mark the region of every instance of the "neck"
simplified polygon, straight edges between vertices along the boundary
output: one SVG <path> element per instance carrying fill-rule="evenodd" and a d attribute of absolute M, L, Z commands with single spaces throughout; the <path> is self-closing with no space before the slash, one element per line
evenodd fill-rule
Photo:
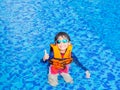
<path fill-rule="evenodd" d="M 65 50 L 61 50 L 60 53 L 65 53 Z"/>

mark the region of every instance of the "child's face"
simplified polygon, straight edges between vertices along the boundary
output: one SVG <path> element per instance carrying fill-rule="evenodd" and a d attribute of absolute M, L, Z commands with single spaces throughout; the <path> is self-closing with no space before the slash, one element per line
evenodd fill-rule
<path fill-rule="evenodd" d="M 64 37 L 60 36 L 59 36 L 56 42 L 56 44 L 58 47 L 60 51 L 65 52 L 68 47 L 70 44 L 69 40 L 65 37 L 63 36 Z"/>

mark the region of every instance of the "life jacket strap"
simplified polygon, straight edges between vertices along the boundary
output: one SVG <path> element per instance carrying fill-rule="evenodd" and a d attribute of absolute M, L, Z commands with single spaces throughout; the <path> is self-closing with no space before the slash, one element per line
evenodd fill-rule
<path fill-rule="evenodd" d="M 52 64 L 55 68 L 60 69 L 65 69 L 66 65 L 71 63 L 73 60 L 72 58 L 64 58 L 62 59 L 58 58 L 54 58 L 49 61 L 51 65 Z"/>

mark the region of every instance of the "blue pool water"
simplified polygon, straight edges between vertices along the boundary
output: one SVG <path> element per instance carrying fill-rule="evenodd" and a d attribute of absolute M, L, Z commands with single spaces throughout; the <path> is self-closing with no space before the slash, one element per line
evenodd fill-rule
<path fill-rule="evenodd" d="M 120 57 L 119 59 L 120 51 L 120 22 L 119 24 L 120 18 L 120 10 L 119 12 L 120 5 L 120 1 L 116 0 L 105 0 L 107 1 L 99 0 L 0 0 L 0 90 L 120 90 Z M 49 53 L 49 44 L 54 42 L 54 35 L 60 31 L 65 31 L 70 35 L 73 46 L 73 51 L 78 57 L 80 62 L 90 70 L 91 74 L 91 78 L 86 80 L 85 76 L 85 72 L 80 68 L 73 63 L 71 64 L 70 73 L 74 80 L 74 84 L 69 84 L 65 83 L 65 82 L 61 76 L 58 77 L 59 81 L 59 85 L 55 87 L 50 86 L 47 82 L 48 68 L 48 63 L 40 62 L 44 54 L 45 48 Z"/>

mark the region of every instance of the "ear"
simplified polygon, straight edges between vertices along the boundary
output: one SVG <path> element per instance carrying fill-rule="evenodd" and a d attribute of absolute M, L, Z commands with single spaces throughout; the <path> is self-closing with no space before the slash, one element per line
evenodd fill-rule
<path fill-rule="evenodd" d="M 71 42 L 69 41 L 68 45 L 71 45 Z"/>

